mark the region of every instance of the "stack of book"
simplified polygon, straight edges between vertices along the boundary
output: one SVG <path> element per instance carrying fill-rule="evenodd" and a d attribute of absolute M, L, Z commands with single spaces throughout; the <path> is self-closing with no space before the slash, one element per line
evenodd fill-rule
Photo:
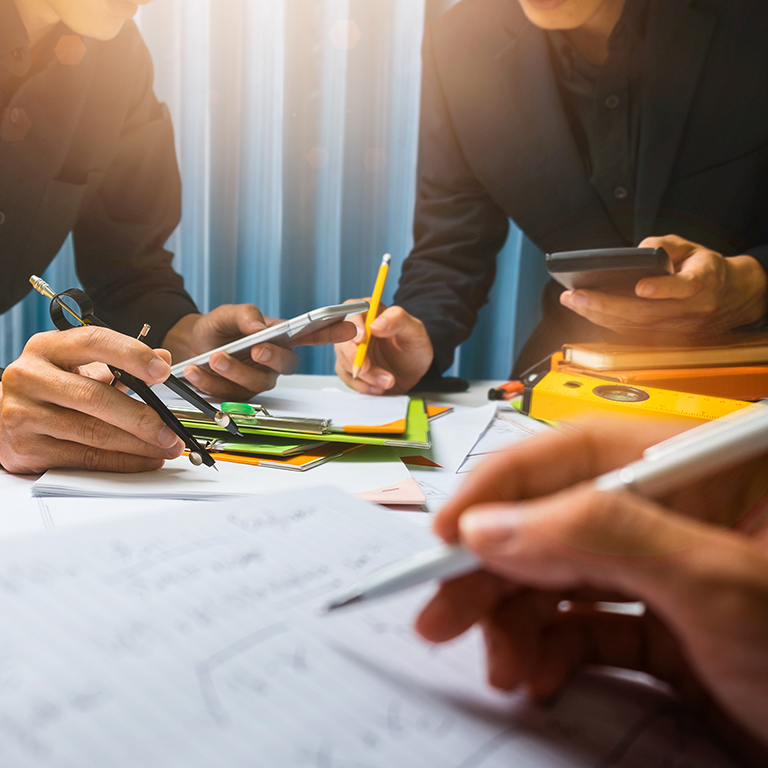
<path fill-rule="evenodd" d="M 768 397 L 768 334 L 728 334 L 715 337 L 707 337 L 707 342 L 697 345 L 676 347 L 638 346 L 592 343 L 563 345 L 562 352 L 552 356 L 552 369 L 560 372 L 594 376 L 623 384 L 658 388 L 739 400 L 759 400 Z"/>

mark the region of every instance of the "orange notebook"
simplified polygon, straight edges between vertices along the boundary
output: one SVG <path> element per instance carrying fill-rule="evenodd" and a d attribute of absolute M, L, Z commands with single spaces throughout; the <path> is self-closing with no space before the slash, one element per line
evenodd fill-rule
<path fill-rule="evenodd" d="M 564 360 L 570 364 L 597 371 L 655 370 L 664 368 L 677 369 L 690 367 L 749 366 L 768 365 L 768 334 L 722 334 L 707 337 L 707 344 L 674 347 L 664 346 L 641 346 L 598 343 L 583 343 L 565 344 L 562 349 Z"/>

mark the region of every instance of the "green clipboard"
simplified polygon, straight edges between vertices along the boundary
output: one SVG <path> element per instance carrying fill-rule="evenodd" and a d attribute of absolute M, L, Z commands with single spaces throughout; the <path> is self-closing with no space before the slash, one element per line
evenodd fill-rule
<path fill-rule="evenodd" d="M 232 417 L 243 434 L 287 438 L 297 441 L 302 440 L 312 440 L 324 442 L 336 442 L 420 449 L 429 449 L 431 445 L 429 423 L 424 400 L 420 398 L 412 398 L 409 405 L 405 432 L 399 435 L 372 435 L 353 433 L 326 432 L 322 434 L 305 433 L 252 427 L 238 421 L 237 416 Z M 200 433 L 208 438 L 226 431 L 212 422 L 203 423 L 200 419 L 192 420 L 185 419 L 183 412 L 176 413 L 184 425 L 196 434 Z"/>
<path fill-rule="evenodd" d="M 285 458 L 305 453 L 320 445 L 325 444 L 325 440 L 307 440 L 300 436 L 294 436 L 290 438 L 276 437 L 261 435 L 248 435 L 243 438 L 238 438 L 227 433 L 223 436 L 219 429 L 201 429 L 199 424 L 192 429 L 198 440 L 215 441 L 215 444 L 209 446 L 207 450 L 219 452 L 233 451 L 277 458 Z"/>

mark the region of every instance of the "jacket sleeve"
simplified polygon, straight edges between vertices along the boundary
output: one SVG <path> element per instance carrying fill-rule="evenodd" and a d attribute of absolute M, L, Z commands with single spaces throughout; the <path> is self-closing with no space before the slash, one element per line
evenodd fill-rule
<path fill-rule="evenodd" d="M 134 336 L 146 322 L 153 326 L 147 341 L 154 346 L 159 345 L 169 329 L 184 316 L 197 311 L 194 302 L 184 289 L 183 280 L 171 267 L 172 255 L 163 246 L 179 222 L 181 213 L 181 184 L 175 153 L 171 120 L 166 106 L 158 102 L 153 91 L 153 71 L 149 53 L 137 33 L 128 65 L 132 67 L 130 81 L 134 87 L 112 161 L 96 191 L 84 204 L 73 231 L 78 274 L 103 319 L 111 326 Z"/>
<path fill-rule="evenodd" d="M 464 156 L 454 129 L 437 69 L 431 34 L 427 31 L 423 48 L 423 75 L 419 151 L 419 169 L 414 226 L 414 248 L 404 263 L 399 285 L 394 301 L 424 323 L 436 353 L 430 375 L 441 373 L 451 366 L 455 347 L 468 338 L 476 321 L 478 311 L 486 302 L 496 272 L 496 256 L 505 243 L 510 224 L 505 213 L 490 197 L 473 174 Z"/>
<path fill-rule="evenodd" d="M 752 248 L 745 253 L 751 256 L 759 262 L 764 272 L 768 275 L 768 245 L 760 245 Z M 740 327 L 732 330 L 738 332 L 759 332 L 763 333 L 768 331 L 768 310 L 760 319 L 749 325 Z"/>

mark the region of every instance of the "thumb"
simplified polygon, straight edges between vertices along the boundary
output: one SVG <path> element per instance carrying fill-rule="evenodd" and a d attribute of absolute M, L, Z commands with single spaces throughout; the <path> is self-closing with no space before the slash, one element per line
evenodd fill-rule
<path fill-rule="evenodd" d="M 420 341 L 427 338 L 423 323 L 399 306 L 389 308 L 379 315 L 370 327 L 372 335 L 378 338 L 391 338 L 396 337 L 403 342 Z"/>
<path fill-rule="evenodd" d="M 589 485 L 583 485 L 554 495 L 517 504 L 493 504 L 470 508 L 459 520 L 460 540 L 481 559 L 485 568 L 518 583 L 537 588 L 573 588 L 588 586 L 623 591 L 643 599 L 653 598 L 659 586 L 669 590 L 674 576 L 692 555 L 710 543 L 722 530 L 671 513 L 651 502 L 628 493 L 608 493 L 597 491 Z"/>
<path fill-rule="evenodd" d="M 265 318 L 259 308 L 252 304 L 241 304 L 239 305 L 232 305 L 232 315 L 224 319 L 231 324 L 232 330 L 244 335 L 249 335 L 264 328 L 266 324 Z M 279 319 L 271 323 L 281 322 Z"/>
<path fill-rule="evenodd" d="M 696 250 L 696 244 L 677 235 L 668 235 L 664 236 L 654 236 L 646 238 L 639 243 L 638 247 L 643 248 L 663 248 L 667 253 L 674 264 L 677 264 L 689 257 Z"/>

